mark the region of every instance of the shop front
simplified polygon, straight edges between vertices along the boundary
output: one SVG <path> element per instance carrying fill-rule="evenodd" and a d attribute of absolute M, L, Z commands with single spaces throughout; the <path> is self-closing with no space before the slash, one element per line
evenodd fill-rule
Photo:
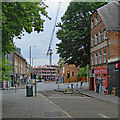
<path fill-rule="evenodd" d="M 104 93 L 105 88 L 108 87 L 107 80 L 107 69 L 105 68 L 106 69 L 102 69 L 102 67 L 98 67 L 100 68 L 94 69 L 94 88 L 93 89 L 96 93 L 97 88 L 97 84 L 99 84 L 99 92 Z"/>

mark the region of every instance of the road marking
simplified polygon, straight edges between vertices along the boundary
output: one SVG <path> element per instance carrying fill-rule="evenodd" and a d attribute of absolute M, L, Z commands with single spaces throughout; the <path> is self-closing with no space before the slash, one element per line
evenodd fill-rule
<path fill-rule="evenodd" d="M 99 113 L 97 114 L 99 115 L 103 118 L 111 118 L 103 114 Z"/>
<path fill-rule="evenodd" d="M 70 118 L 72 118 L 72 116 L 71 116 L 66 112 L 58 106 L 48 99 L 46 99 L 48 98 L 40 93 L 39 94 L 47 100 L 53 105 L 63 112 L 64 113 Z"/>
<path fill-rule="evenodd" d="M 90 98 L 88 97 L 58 97 L 50 96 L 52 97 L 47 97 L 50 98 Z"/>
<path fill-rule="evenodd" d="M 47 97 L 40 93 L 39 93 L 43 98 L 47 99 Z"/>

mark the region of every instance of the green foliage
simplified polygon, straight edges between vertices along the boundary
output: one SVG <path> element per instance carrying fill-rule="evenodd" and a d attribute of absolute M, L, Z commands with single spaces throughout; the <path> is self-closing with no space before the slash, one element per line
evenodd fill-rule
<path fill-rule="evenodd" d="M 82 68 L 81 66 L 80 71 L 78 74 L 78 78 L 86 77 L 87 75 L 87 66 L 83 67 Z M 90 69 L 90 65 L 88 65 L 88 71 Z"/>
<path fill-rule="evenodd" d="M 2 69 L 2 83 L 4 80 L 9 81 L 11 80 L 10 72 L 11 73 L 13 69 L 13 67 L 11 67 L 12 62 L 11 64 L 8 59 L 7 61 L 4 56 L 2 59 L 2 66 L 0 66 Z"/>
<path fill-rule="evenodd" d="M 41 17 L 44 16 L 50 19 L 47 14 L 46 9 L 49 6 L 47 6 L 40 0 L 40 2 L 2 2 L 2 52 L 4 55 L 9 54 L 15 50 L 14 43 L 13 44 L 13 39 L 15 36 L 19 39 L 21 39 L 21 36 L 24 35 L 23 32 L 26 32 L 30 34 L 33 31 L 37 31 L 39 33 L 41 31 L 43 31 L 44 25 L 45 20 Z M 11 68 L 8 66 L 7 65 L 9 64 L 8 61 L 3 58 L 2 61 L 2 80 L 9 80 L 10 78 L 10 72 Z"/>
<path fill-rule="evenodd" d="M 48 18 L 49 18 L 46 11 L 45 10 L 47 6 L 42 2 L 9 2 L 2 2 L 2 49 L 5 55 L 6 54 L 7 54 L 14 50 L 13 37 L 17 36 L 20 39 L 22 35 L 22 32 L 26 32 L 30 34 L 33 31 L 37 31 L 39 33 L 41 31 L 43 31 L 43 24 L 45 20 L 42 19 L 41 16 L 42 15 Z"/>
<path fill-rule="evenodd" d="M 80 73 L 79 71 L 77 77 L 80 78 L 81 78 Z"/>
<path fill-rule="evenodd" d="M 58 64 L 57 73 L 59 73 L 59 69 L 61 68 L 63 63 L 65 59 L 64 58 L 60 58 L 62 59 L 59 59 L 58 63 L 56 64 Z"/>
<path fill-rule="evenodd" d="M 40 81 L 42 77 L 41 76 L 40 74 L 38 77 L 38 78 Z"/>
<path fill-rule="evenodd" d="M 98 8 L 102 6 L 107 3 L 100 2 L 96 2 L 94 7 L 94 2 L 71 2 L 62 18 L 61 17 L 62 22 L 58 23 L 57 27 L 59 27 L 59 29 L 57 32 L 57 38 L 61 41 L 59 44 L 55 44 L 57 45 L 57 52 L 61 58 L 65 58 L 66 62 L 69 64 L 74 64 L 77 66 L 81 65 L 81 63 L 83 67 L 90 63 L 90 17 L 94 11 Z"/>

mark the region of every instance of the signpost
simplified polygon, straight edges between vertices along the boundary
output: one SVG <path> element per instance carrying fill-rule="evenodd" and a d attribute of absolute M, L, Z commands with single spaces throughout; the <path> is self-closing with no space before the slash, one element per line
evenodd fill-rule
<path fill-rule="evenodd" d="M 35 98 L 37 95 L 37 86 L 36 79 L 37 73 L 34 73 L 35 85 Z"/>
<path fill-rule="evenodd" d="M 67 71 L 67 92 L 69 92 L 70 91 L 69 86 L 69 81 L 70 75 L 70 71 Z"/>
<path fill-rule="evenodd" d="M 72 72 L 73 80 L 74 83 L 74 72 Z"/>

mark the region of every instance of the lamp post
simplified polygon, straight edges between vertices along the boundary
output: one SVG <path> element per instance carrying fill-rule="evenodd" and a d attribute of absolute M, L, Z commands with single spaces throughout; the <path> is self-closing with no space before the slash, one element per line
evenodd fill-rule
<path fill-rule="evenodd" d="M 31 64 L 31 48 L 33 47 L 37 47 L 35 46 L 31 46 L 29 47 L 30 51 L 30 75 L 32 73 Z M 31 79 L 31 75 L 30 78 Z M 31 81 L 31 82 L 32 82 L 33 81 Z"/>
<path fill-rule="evenodd" d="M 33 62 L 34 64 L 33 60 L 37 58 L 32 58 L 32 68 L 33 66 Z"/>

